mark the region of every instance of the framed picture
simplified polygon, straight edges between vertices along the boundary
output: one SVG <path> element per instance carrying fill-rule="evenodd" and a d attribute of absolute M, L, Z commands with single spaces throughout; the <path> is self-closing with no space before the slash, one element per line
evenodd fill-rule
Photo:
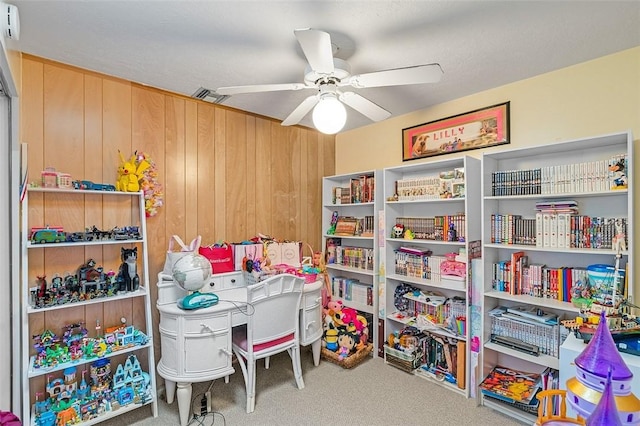
<path fill-rule="evenodd" d="M 407 161 L 450 153 L 483 148 L 510 143 L 509 108 L 509 102 L 503 103 L 407 128 L 402 130 L 403 156 L 403 161 Z"/>

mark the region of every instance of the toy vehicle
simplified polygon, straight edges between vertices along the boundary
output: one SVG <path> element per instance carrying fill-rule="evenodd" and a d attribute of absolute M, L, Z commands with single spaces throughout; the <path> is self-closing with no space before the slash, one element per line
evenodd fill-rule
<path fill-rule="evenodd" d="M 75 180 L 72 183 L 74 189 L 90 190 L 101 191 L 115 191 L 116 189 L 114 185 L 108 184 L 93 183 L 92 181 L 84 180 L 79 181 Z"/>
<path fill-rule="evenodd" d="M 46 243 L 56 243 L 65 242 L 67 239 L 66 233 L 63 231 L 55 229 L 42 229 L 34 232 L 31 238 L 32 242 L 41 244 Z"/>

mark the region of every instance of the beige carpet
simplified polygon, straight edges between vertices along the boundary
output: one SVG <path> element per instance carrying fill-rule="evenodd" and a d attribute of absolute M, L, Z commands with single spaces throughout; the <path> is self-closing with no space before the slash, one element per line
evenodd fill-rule
<path fill-rule="evenodd" d="M 485 425 L 498 426 L 517 425 L 521 423 L 484 407 L 477 407 L 475 399 L 467 399 L 426 380 L 403 372 L 383 362 L 380 358 L 368 359 L 354 369 L 346 369 L 322 360 L 317 368 L 313 364 L 310 348 L 303 348 L 302 364 L 306 388 L 298 391 L 293 376 L 290 359 L 287 354 L 281 354 L 272 358 L 270 370 L 264 370 L 264 364 L 260 362 L 257 374 L 256 408 L 252 414 L 245 414 L 246 397 L 242 373 L 238 366 L 227 385 L 222 378 L 212 384 L 213 410 L 217 413 L 195 418 L 190 414 L 190 425 L 316 425 L 331 424 L 358 425 L 395 425 L 474 426 Z M 134 425 L 145 426 L 179 425 L 177 402 L 167 405 L 165 396 L 159 398 L 159 418 L 153 418 L 149 407 L 143 407 L 100 424 L 106 426 Z M 198 401 L 212 382 L 206 382 L 193 385 L 193 397 Z"/>

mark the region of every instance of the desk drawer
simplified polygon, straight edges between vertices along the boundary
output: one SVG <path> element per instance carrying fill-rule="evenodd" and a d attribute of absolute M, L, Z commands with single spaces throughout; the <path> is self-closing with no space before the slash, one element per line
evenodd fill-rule
<path fill-rule="evenodd" d="M 300 311 L 300 334 L 301 344 L 306 345 L 322 337 L 323 332 L 322 323 L 322 315 L 320 306 L 318 305 L 317 307 L 309 309 L 304 309 Z"/>
<path fill-rule="evenodd" d="M 172 315 L 166 314 L 161 313 L 160 317 L 159 330 L 165 330 L 170 333 L 176 335 L 178 328 L 178 317 Z"/>
<path fill-rule="evenodd" d="M 318 290 L 318 292 L 309 293 L 303 295 L 302 308 L 304 309 L 308 309 L 315 308 L 320 306 L 322 299 L 321 294 Z"/>
<path fill-rule="evenodd" d="M 241 272 L 231 272 L 233 273 L 217 274 L 213 275 L 208 284 L 204 286 L 201 290 L 203 292 L 214 292 L 222 290 L 235 288 L 245 286 L 244 280 L 242 276 Z"/>
<path fill-rule="evenodd" d="M 229 313 L 223 313 L 225 314 L 211 315 L 202 315 L 185 318 L 184 323 L 184 329 L 185 333 L 210 333 L 222 331 L 228 331 L 230 328 Z"/>

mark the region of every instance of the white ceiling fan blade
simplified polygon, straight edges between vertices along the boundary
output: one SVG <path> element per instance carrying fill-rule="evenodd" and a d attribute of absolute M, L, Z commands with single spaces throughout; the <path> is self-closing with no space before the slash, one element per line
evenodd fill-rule
<path fill-rule="evenodd" d="M 221 87 L 215 90 L 216 93 L 220 95 L 233 95 L 247 93 L 270 92 L 274 91 L 297 90 L 308 88 L 316 88 L 314 87 L 308 86 L 302 83 L 287 83 L 283 84 L 275 84 L 253 85 L 235 86 Z"/>
<path fill-rule="evenodd" d="M 300 104 L 296 108 L 281 124 L 283 126 L 287 126 L 294 125 L 300 122 L 318 102 L 319 100 L 317 95 L 313 95 L 308 97 Z"/>
<path fill-rule="evenodd" d="M 345 92 L 339 94 L 339 99 L 347 105 L 364 115 L 373 121 L 381 121 L 391 116 L 391 113 L 373 102 L 354 92 Z"/>
<path fill-rule="evenodd" d="M 345 81 L 339 84 L 340 86 L 349 85 L 358 88 L 366 88 L 388 86 L 429 83 L 433 83 L 437 82 L 441 79 L 443 72 L 439 64 L 435 63 L 433 64 L 421 65 L 368 73 L 358 75 L 354 75 Z"/>
<path fill-rule="evenodd" d="M 330 35 L 325 31 L 310 29 L 302 29 L 294 30 L 295 35 L 312 70 L 321 74 L 332 74 L 334 71 L 333 52 Z"/>

